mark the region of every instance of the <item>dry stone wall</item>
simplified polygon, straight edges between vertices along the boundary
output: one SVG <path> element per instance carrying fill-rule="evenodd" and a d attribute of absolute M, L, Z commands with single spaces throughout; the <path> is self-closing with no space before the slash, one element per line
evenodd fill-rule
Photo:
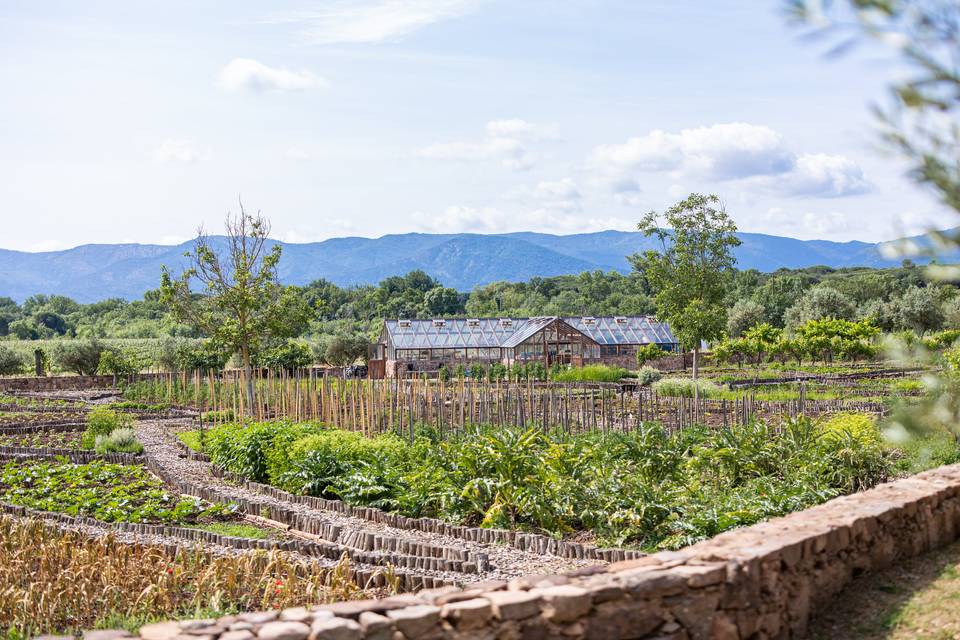
<path fill-rule="evenodd" d="M 944 467 L 761 524 L 732 531 L 687 548 L 586 569 L 566 575 L 529 576 L 509 582 L 478 583 L 464 588 L 444 587 L 386 599 L 337 603 L 314 607 L 227 616 L 217 620 L 160 623 L 144 626 L 138 633 L 143 640 L 169 640 L 186 635 L 214 640 L 414 640 L 518 639 L 559 638 L 608 640 L 638 638 L 689 639 L 791 638 L 804 635 L 809 620 L 860 573 L 874 570 L 956 540 L 960 531 L 960 464 Z"/>

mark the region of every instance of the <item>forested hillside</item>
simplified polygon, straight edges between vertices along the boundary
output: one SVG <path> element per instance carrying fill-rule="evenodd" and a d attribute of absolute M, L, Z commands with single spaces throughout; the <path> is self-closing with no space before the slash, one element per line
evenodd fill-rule
<path fill-rule="evenodd" d="M 536 277 L 521 283 L 499 282 L 479 287 L 464 295 L 419 270 L 404 275 L 385 278 L 376 285 L 342 287 L 321 279 L 298 289 L 316 312 L 304 338 L 339 335 L 375 335 L 383 318 L 412 317 L 575 315 L 622 315 L 655 314 L 652 293 L 641 272 L 593 272 L 544 278 Z M 808 320 L 826 316 L 848 319 L 869 318 L 884 331 L 912 330 L 920 334 L 946 327 L 960 327 L 960 299 L 953 284 L 930 285 L 923 279 L 923 268 L 909 263 L 904 267 L 886 269 L 813 267 L 764 273 L 754 270 L 737 271 L 728 291 L 728 333 L 732 336 L 760 321 L 787 328 Z M 32 295 L 21 306 L 9 298 L 0 298 L 0 333 L 7 341 L 62 337 L 155 338 L 167 336 L 198 337 L 189 329 L 173 321 L 153 290 L 139 300 L 129 301 L 115 298 L 85 305 L 63 296 Z"/>

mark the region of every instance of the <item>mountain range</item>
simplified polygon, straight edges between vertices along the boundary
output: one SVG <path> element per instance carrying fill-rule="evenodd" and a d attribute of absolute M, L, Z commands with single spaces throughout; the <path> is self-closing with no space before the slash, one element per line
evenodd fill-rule
<path fill-rule="evenodd" d="M 654 246 L 655 240 L 636 232 L 609 231 L 558 236 L 533 232 L 498 234 L 431 234 L 413 233 L 383 236 L 379 238 L 345 237 L 310 243 L 284 243 L 279 275 L 283 283 L 301 285 L 323 277 L 341 286 L 372 283 L 419 268 L 448 286 L 464 291 L 495 281 L 516 281 L 596 270 L 627 272 L 631 268 L 625 256 Z M 184 255 L 192 243 L 177 245 L 121 244 L 91 244 L 60 251 L 28 252 L 0 249 L 0 296 L 8 296 L 18 301 L 37 293 L 65 295 L 85 303 L 112 297 L 135 299 L 158 286 L 161 264 L 176 272 L 187 262 Z M 900 265 L 900 260 L 884 257 L 877 242 L 806 240 L 763 234 L 739 233 L 742 244 L 735 250 L 739 268 L 766 271 L 822 265 L 838 268 L 860 266 L 883 267 Z"/>

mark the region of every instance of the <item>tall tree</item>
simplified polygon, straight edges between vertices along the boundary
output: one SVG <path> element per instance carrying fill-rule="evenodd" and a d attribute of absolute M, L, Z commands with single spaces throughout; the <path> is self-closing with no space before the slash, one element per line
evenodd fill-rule
<path fill-rule="evenodd" d="M 277 268 L 282 249 L 278 243 L 268 248 L 270 224 L 259 212 L 255 215 L 247 214 L 241 203 L 239 216 L 228 214 L 225 223 L 226 247 L 218 253 L 213 240 L 201 228 L 191 250 L 185 254 L 190 260 L 190 266 L 178 277 L 173 277 L 165 265 L 162 269 L 161 284 L 161 299 L 169 306 L 177 319 L 192 325 L 226 350 L 239 354 L 246 379 L 246 394 L 248 407 L 252 406 L 254 397 L 252 366 L 254 353 L 266 344 L 294 336 L 302 332 L 310 318 L 310 309 L 294 287 L 284 287 L 278 283 Z M 201 286 L 200 296 L 191 291 L 191 281 L 197 281 Z"/>
<path fill-rule="evenodd" d="M 660 248 L 627 257 L 635 269 L 643 273 L 654 290 L 659 319 L 668 322 L 682 343 L 693 350 L 693 377 L 696 382 L 698 375 L 698 358 L 701 341 L 719 338 L 724 331 L 726 315 L 724 303 L 726 285 L 730 282 L 735 262 L 732 250 L 741 243 L 736 236 L 736 226 L 716 195 L 703 195 L 694 193 L 671 207 L 662 216 L 653 210 L 637 225 L 640 231 L 659 240 Z"/>

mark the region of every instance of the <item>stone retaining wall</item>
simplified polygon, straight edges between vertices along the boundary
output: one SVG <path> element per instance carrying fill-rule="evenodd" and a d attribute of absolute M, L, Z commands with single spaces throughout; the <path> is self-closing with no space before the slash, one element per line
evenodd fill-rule
<path fill-rule="evenodd" d="M 42 376 L 0 377 L 0 391 L 25 392 L 74 391 L 115 387 L 118 382 L 128 379 L 124 376 L 102 375 L 56 375 L 54 376 Z M 131 380 L 142 380 L 154 378 L 165 374 L 142 373 L 129 378 Z"/>
<path fill-rule="evenodd" d="M 127 453 L 105 453 L 101 454 L 93 451 L 62 448 L 43 448 L 0 446 L 0 460 L 51 460 L 59 458 L 65 458 L 75 464 L 87 464 L 91 462 L 98 461 L 124 465 L 143 464 L 147 461 L 144 456 Z"/>
<path fill-rule="evenodd" d="M 213 640 L 318 640 L 329 638 L 352 640 L 555 638 L 610 640 L 634 638 L 681 639 L 790 638 L 804 635 L 809 619 L 832 600 L 857 574 L 886 567 L 899 559 L 914 556 L 957 539 L 960 528 L 960 465 L 951 465 L 881 486 L 863 493 L 838 498 L 808 510 L 724 534 L 676 552 L 666 552 L 560 576 L 530 576 L 507 583 L 487 582 L 466 587 L 425 590 L 415 595 L 226 617 L 216 621 L 170 622 L 144 626 L 139 633 L 144 640 L 171 640 L 183 632 Z"/>

